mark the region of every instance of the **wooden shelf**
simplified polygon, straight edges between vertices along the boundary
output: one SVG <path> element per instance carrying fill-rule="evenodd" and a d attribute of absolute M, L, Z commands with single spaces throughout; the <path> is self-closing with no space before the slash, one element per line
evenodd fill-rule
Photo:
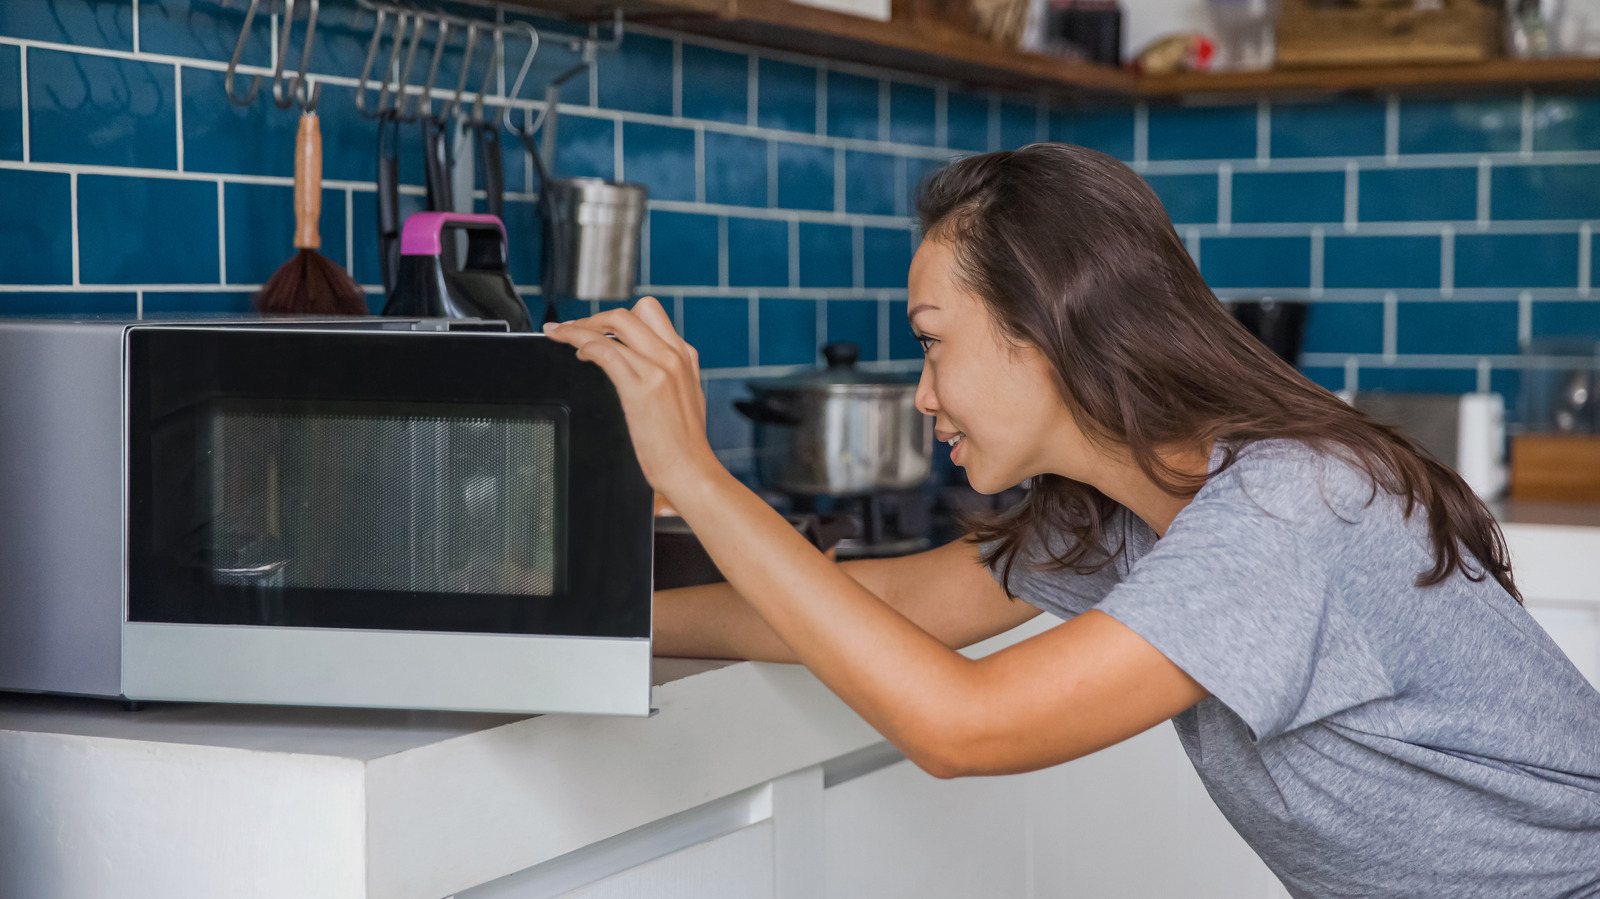
<path fill-rule="evenodd" d="M 1215 95 L 1329 94 L 1397 90 L 1501 89 L 1512 90 L 1536 86 L 1566 86 L 1593 90 L 1600 89 L 1600 59 L 1552 59 L 1548 60 L 1495 60 L 1473 64 L 1410 66 L 1371 66 L 1318 69 L 1282 69 L 1260 72 L 1217 73 L 1192 73 L 1139 78 L 1139 93 L 1152 98 Z"/>
<path fill-rule="evenodd" d="M 1071 100 L 1143 100 L 1172 101 L 1406 91 L 1510 92 L 1532 86 L 1600 91 L 1600 59 L 1505 60 L 1453 65 L 1397 65 L 1141 76 L 1124 69 L 1005 49 L 946 22 L 915 18 L 911 0 L 894 0 L 892 21 L 883 22 L 779 0 L 619 0 L 629 20 L 762 47 L 903 70 L 987 88 L 1045 93 Z M 514 0 L 580 17 L 586 8 L 595 18 L 608 17 L 617 0 L 602 8 L 596 0 Z"/>

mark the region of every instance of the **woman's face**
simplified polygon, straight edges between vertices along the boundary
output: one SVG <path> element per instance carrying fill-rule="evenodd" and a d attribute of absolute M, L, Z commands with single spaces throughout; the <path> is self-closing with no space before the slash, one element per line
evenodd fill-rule
<path fill-rule="evenodd" d="M 926 239 L 915 254 L 909 273 L 908 315 L 914 332 L 923 343 L 926 359 L 916 396 L 918 410 L 935 418 L 935 438 L 953 443 L 952 460 L 965 469 L 972 486 L 981 493 L 994 494 L 1041 473 L 1054 473 L 1090 483 L 1092 467 L 1099 456 L 1077 426 L 1053 382 L 1050 364 L 1035 347 L 1012 343 L 996 326 L 982 300 L 960 287 L 954 251 L 944 240 Z"/>

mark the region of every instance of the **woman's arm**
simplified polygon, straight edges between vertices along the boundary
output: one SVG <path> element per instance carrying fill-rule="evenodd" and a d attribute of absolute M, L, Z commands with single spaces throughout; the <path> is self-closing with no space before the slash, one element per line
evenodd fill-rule
<path fill-rule="evenodd" d="M 956 650 L 1003 632 L 1037 615 L 1038 609 L 1007 596 L 979 561 L 977 547 L 963 539 L 932 550 L 900 558 L 846 561 L 837 566 L 843 573 L 948 647 Z M 799 661 L 791 648 L 781 640 L 755 609 L 727 582 L 657 592 L 654 609 L 654 647 L 656 655 L 713 658 L 729 658 L 791 663 Z"/>
<path fill-rule="evenodd" d="M 1206 695 L 1200 685 L 1129 628 L 1094 610 L 982 660 L 968 660 L 825 558 L 780 515 L 722 468 L 706 441 L 704 397 L 699 384 L 697 354 L 674 333 L 671 321 L 657 301 L 645 298 L 632 311 L 616 310 L 546 331 L 553 338 L 576 346 L 579 358 L 598 363 L 617 387 L 639 461 L 648 479 L 692 527 L 728 581 L 807 668 L 918 765 L 938 777 L 1023 771 L 1049 766 L 1098 750 L 1142 731 L 1193 705 Z"/>

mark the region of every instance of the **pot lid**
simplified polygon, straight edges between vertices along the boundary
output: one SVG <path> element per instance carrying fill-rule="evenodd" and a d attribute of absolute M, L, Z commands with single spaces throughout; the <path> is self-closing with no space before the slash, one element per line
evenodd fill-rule
<path fill-rule="evenodd" d="M 874 393 L 887 389 L 898 391 L 915 388 L 916 381 L 901 373 L 863 371 L 854 367 L 860 356 L 859 346 L 852 342 L 834 342 L 821 348 L 828 365 L 824 368 L 802 371 L 785 377 L 748 381 L 747 386 L 756 392 L 797 391 L 852 392 L 859 388 L 870 388 Z"/>

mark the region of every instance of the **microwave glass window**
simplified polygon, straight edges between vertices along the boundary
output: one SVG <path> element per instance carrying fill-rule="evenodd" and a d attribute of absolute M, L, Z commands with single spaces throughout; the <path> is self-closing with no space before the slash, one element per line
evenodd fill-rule
<path fill-rule="evenodd" d="M 209 521 L 210 576 L 214 585 L 266 589 L 348 590 L 405 593 L 549 596 L 563 591 L 563 555 L 559 543 L 565 481 L 563 417 L 559 409 L 531 407 L 447 407 L 435 409 L 354 403 L 300 410 L 232 401 L 213 404 L 202 442 L 209 490 L 200 490 L 200 520 Z"/>

